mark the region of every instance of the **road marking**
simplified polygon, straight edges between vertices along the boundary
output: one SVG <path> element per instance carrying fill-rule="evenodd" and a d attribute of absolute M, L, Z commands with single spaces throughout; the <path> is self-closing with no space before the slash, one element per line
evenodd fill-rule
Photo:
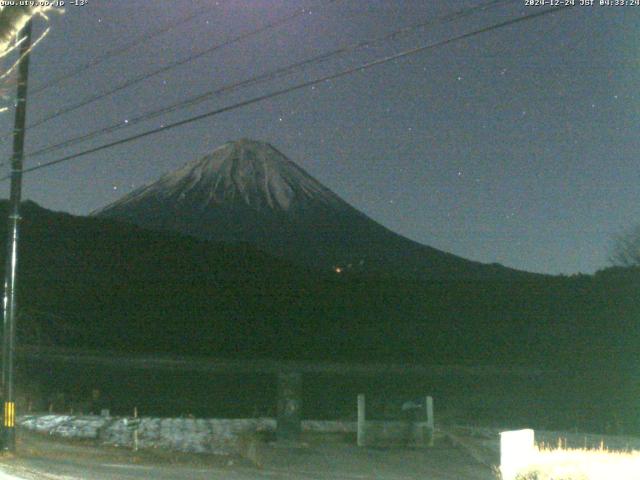
<path fill-rule="evenodd" d="M 0 472 L 0 480 L 23 480 L 23 477 L 17 477 L 13 475 L 8 474 L 1 471 Z"/>
<path fill-rule="evenodd" d="M 155 467 L 150 466 L 138 465 L 124 464 L 100 464 L 101 467 L 113 468 L 130 469 L 149 470 Z"/>
<path fill-rule="evenodd" d="M 81 480 L 79 477 L 63 475 L 58 475 L 50 473 L 45 473 L 40 471 L 24 468 L 14 469 L 17 470 L 16 475 L 7 473 L 1 469 L 5 467 L 3 464 L 0 468 L 0 480 L 22 480 L 38 478 L 38 479 L 59 480 Z"/>

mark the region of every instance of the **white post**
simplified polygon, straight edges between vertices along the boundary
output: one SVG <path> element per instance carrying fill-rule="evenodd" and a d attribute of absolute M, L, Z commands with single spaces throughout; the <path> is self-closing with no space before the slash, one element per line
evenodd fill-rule
<path fill-rule="evenodd" d="M 535 455 L 534 432 L 532 429 L 523 429 L 523 430 L 500 432 L 500 469 L 503 480 L 514 480 L 522 470 L 534 460 Z"/>
<path fill-rule="evenodd" d="M 365 394 L 358 394 L 357 399 L 357 446 L 361 447 L 365 446 L 366 442 L 365 415 Z"/>
<path fill-rule="evenodd" d="M 434 432 L 435 428 L 434 415 L 434 405 L 432 396 L 427 396 L 425 404 L 426 406 L 427 430 L 428 438 L 428 445 L 433 447 L 434 441 Z"/>
<path fill-rule="evenodd" d="M 138 451 L 138 428 L 136 424 L 134 431 L 133 432 L 133 451 Z M 138 412 L 137 407 L 134 407 L 134 419 L 138 419 Z"/>

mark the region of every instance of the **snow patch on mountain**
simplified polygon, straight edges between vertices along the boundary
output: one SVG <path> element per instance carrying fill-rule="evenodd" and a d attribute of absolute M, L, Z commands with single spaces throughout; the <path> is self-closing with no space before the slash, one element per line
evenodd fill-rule
<path fill-rule="evenodd" d="M 153 184 L 136 190 L 93 214 L 114 218 L 154 230 L 171 231 L 205 240 L 234 243 L 245 242 L 273 255 L 295 263 L 341 273 L 348 270 L 387 273 L 425 278 L 475 278 L 490 276 L 505 269 L 497 266 L 484 266 L 409 240 L 387 229 L 341 199 L 268 143 L 243 139 L 225 144 L 203 158 L 187 163 L 174 172 L 165 175 Z"/>
<path fill-rule="evenodd" d="M 318 202 L 335 207 L 345 203 L 342 200 L 312 177 L 268 143 L 245 139 L 226 143 L 205 157 L 188 163 L 177 170 L 165 175 L 153 184 L 136 190 L 103 210 L 113 209 L 126 204 L 136 203 L 145 199 L 170 200 L 179 204 L 190 203 L 194 208 L 203 209 L 231 203 L 241 203 L 256 210 L 268 209 L 286 212 L 295 207 L 311 202 Z"/>

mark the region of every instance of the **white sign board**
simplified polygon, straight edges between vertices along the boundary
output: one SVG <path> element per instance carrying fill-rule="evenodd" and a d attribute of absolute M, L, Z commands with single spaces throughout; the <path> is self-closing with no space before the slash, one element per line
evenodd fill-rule
<path fill-rule="evenodd" d="M 503 480 L 511 480 L 515 479 L 519 471 L 534 461 L 535 454 L 534 433 L 533 429 L 523 429 L 523 430 L 500 432 L 500 468 Z"/>

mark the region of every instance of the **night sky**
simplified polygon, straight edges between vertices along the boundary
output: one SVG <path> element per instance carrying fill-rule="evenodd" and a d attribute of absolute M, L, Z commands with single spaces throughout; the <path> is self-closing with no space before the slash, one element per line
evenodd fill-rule
<path fill-rule="evenodd" d="M 605 267 L 613 236 L 640 222 L 638 154 L 640 147 L 640 7 L 575 7 L 414 55 L 361 72 L 232 111 L 26 175 L 24 196 L 47 208 L 85 215 L 230 140 L 246 137 L 269 142 L 351 204 L 390 229 L 425 244 L 475 260 L 543 273 L 590 273 Z M 305 14 L 281 26 L 219 50 L 27 131 L 27 152 L 149 112 L 185 98 L 323 53 L 429 20 L 433 24 L 392 40 L 358 50 L 281 78 L 213 98 L 204 102 L 75 146 L 26 160 L 27 167 L 382 57 L 541 10 L 518 0 L 450 22 L 439 20 L 447 14 L 485 1 L 361 0 L 313 1 L 273 0 L 89 0 L 84 7 L 68 5 L 64 14 L 50 13 L 50 34 L 36 48 L 31 59 L 30 89 L 37 89 L 76 67 L 179 19 L 202 10 L 198 17 L 29 98 L 27 123 L 32 123 L 68 105 L 304 8 Z M 0 114 L 0 132 L 12 132 L 13 112 Z M 4 138 L 3 157 L 9 159 L 11 142 Z M 42 32 L 47 22 L 36 20 L 35 35 Z M 6 84 L 3 94 L 13 96 L 15 86 Z M 6 180 L 0 194 L 9 195 Z"/>

